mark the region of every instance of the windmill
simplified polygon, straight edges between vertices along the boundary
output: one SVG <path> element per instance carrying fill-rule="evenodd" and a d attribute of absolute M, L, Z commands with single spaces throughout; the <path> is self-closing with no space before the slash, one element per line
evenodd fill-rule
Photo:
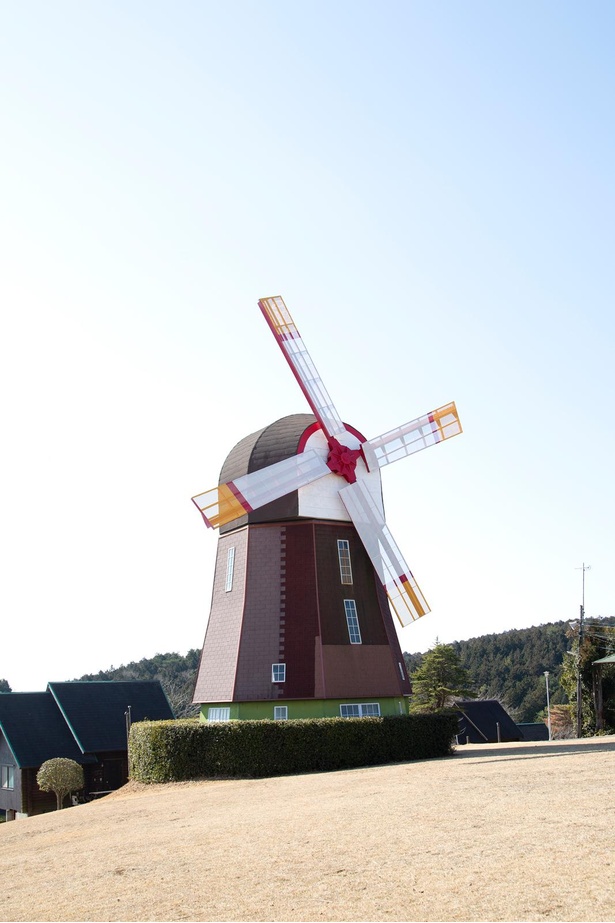
<path fill-rule="evenodd" d="M 390 610 L 403 626 L 429 612 L 428 605 L 384 520 L 380 472 L 383 467 L 462 432 L 454 402 L 370 440 L 340 418 L 281 296 L 261 299 L 258 304 L 313 413 L 287 416 L 240 441 L 225 460 L 218 486 L 192 498 L 208 527 L 220 529 L 211 609 L 194 694 L 204 720 L 372 715 L 403 712 L 411 690 Z"/>

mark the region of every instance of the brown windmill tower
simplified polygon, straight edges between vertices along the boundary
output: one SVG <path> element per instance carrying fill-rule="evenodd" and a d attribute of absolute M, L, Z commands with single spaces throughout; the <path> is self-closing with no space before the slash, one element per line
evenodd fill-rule
<path fill-rule="evenodd" d="M 403 626 L 425 614 L 429 608 L 384 521 L 380 467 L 462 432 L 455 405 L 449 404 L 370 441 L 341 421 L 281 297 L 263 299 L 258 303 L 314 414 L 296 414 L 281 419 L 242 440 L 229 454 L 222 469 L 219 486 L 193 498 L 208 526 L 220 528 L 211 610 L 201 657 L 194 696 L 203 720 L 361 716 L 406 713 L 410 685 L 391 614 L 391 607 Z"/>

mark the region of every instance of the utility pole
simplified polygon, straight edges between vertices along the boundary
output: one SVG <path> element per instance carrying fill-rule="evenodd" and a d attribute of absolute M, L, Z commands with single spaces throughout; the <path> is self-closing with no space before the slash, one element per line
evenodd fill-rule
<path fill-rule="evenodd" d="M 580 609 L 579 635 L 577 665 L 577 737 L 582 738 L 582 691 L 581 668 L 581 651 L 583 640 L 584 619 L 585 605 L 585 572 L 592 568 L 584 563 L 581 568 L 575 568 L 582 570 L 582 601 Z"/>
<path fill-rule="evenodd" d="M 547 705 L 548 727 L 548 738 L 550 742 L 552 739 L 551 716 L 550 709 L 549 686 L 549 671 L 544 671 L 546 682 L 546 695 Z"/>
<path fill-rule="evenodd" d="M 130 731 L 132 723 L 131 708 L 129 704 L 125 713 L 126 732 L 127 744 L 128 747 Z"/>

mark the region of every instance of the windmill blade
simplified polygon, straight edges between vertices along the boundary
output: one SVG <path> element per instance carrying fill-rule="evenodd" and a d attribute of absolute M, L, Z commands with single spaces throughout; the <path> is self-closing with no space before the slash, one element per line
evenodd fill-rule
<path fill-rule="evenodd" d="M 389 464 L 461 433 L 462 429 L 455 403 L 452 402 L 380 436 L 363 443 L 362 448 L 367 467 L 371 471 Z"/>
<path fill-rule="evenodd" d="M 323 383 L 307 350 L 299 332 L 281 296 L 259 299 L 258 304 L 275 338 L 290 366 L 313 412 L 328 438 L 340 436 L 347 431 Z"/>
<path fill-rule="evenodd" d="M 215 528 L 227 524 L 235 519 L 318 479 L 331 473 L 324 459 L 314 451 L 309 450 L 277 463 L 225 483 L 192 498 L 202 515 L 208 527 Z"/>
<path fill-rule="evenodd" d="M 341 489 L 339 494 L 386 591 L 393 609 L 400 623 L 405 626 L 429 612 L 429 607 L 410 570 L 399 550 L 380 512 L 363 481 L 358 481 Z"/>

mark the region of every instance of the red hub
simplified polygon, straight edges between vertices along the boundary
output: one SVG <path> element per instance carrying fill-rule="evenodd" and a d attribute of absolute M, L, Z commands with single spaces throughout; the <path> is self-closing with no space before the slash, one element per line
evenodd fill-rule
<path fill-rule="evenodd" d="M 355 471 L 358 458 L 361 454 L 361 449 L 354 450 L 342 444 L 332 436 L 329 440 L 329 454 L 327 458 L 327 465 L 333 473 L 340 475 L 346 479 L 349 483 L 354 483 L 356 479 Z"/>

